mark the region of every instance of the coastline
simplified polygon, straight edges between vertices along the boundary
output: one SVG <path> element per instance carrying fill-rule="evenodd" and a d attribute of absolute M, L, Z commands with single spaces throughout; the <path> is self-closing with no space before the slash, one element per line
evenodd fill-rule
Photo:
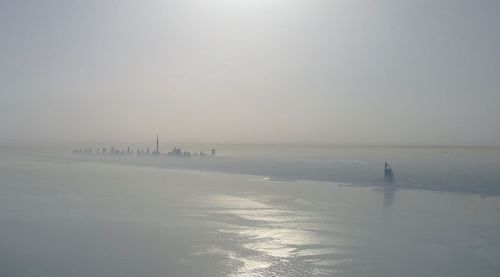
<path fill-rule="evenodd" d="M 154 168 L 173 171 L 213 173 L 247 176 L 253 178 L 261 178 L 267 181 L 278 182 L 309 182 L 322 183 L 337 186 L 367 187 L 376 189 L 384 186 L 379 180 L 375 180 L 371 183 L 363 182 L 351 182 L 347 180 L 336 180 L 334 176 L 330 181 L 323 178 L 315 178 L 308 175 L 309 178 L 294 178 L 286 175 L 260 174 L 254 170 L 245 170 L 223 167 L 209 167 L 197 164 L 189 164 L 189 161 L 175 158 L 159 160 L 151 159 L 130 159 L 126 157 L 111 157 L 103 159 L 96 159 L 92 157 L 88 157 L 73 159 L 65 157 L 61 157 L 61 161 L 87 162 L 94 163 L 112 164 L 130 166 Z M 431 191 L 436 192 L 481 196 L 482 197 L 500 197 L 500 192 L 492 191 L 482 191 L 471 188 L 469 190 L 451 189 L 445 189 L 441 186 L 431 187 L 418 187 L 396 183 L 397 190 Z M 210 159 L 223 160 L 230 157 L 210 157 L 203 161 L 209 163 Z"/>

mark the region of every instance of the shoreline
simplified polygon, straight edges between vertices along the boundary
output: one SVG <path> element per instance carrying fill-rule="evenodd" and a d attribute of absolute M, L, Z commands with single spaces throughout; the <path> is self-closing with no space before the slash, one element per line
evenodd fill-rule
<path fill-rule="evenodd" d="M 238 172 L 226 169 L 215 169 L 175 166 L 170 166 L 166 164 L 157 163 L 164 160 L 157 160 L 152 163 L 143 163 L 149 160 L 138 160 L 126 159 L 126 157 L 112 157 L 104 160 L 96 159 L 67 159 L 61 158 L 60 161 L 82 162 L 100 164 L 111 164 L 115 165 L 140 167 L 164 170 L 182 172 L 190 172 L 209 173 L 246 176 L 250 178 L 259 178 L 265 181 L 270 182 L 298 183 L 303 182 L 309 182 L 332 185 L 342 187 L 367 188 L 371 188 L 375 190 L 382 188 L 381 184 L 367 184 L 351 182 L 331 180 L 327 180 L 307 178 L 292 178 L 284 176 L 255 174 L 244 172 Z M 429 192 L 448 193 L 460 195 L 471 195 L 478 196 L 482 198 L 500 197 L 500 193 L 472 191 L 474 190 L 466 191 L 425 188 L 418 188 L 407 186 L 396 185 L 396 190 L 405 190 Z M 49 161 L 56 162 L 56 160 L 51 160 L 47 159 L 41 160 L 39 159 L 31 161 Z M 174 160 L 182 160 L 182 158 L 168 158 Z M 225 158 L 223 157 L 215 157 L 215 159 Z M 207 159 L 213 159 L 211 156 Z M 204 157 L 199 160 L 205 159 Z"/>

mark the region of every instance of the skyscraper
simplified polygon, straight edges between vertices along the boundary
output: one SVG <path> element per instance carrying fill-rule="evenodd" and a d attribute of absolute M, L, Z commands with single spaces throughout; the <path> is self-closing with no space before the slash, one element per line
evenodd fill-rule
<path fill-rule="evenodd" d="M 153 155 L 158 155 L 158 156 L 160 155 L 159 146 L 159 135 L 157 134 L 156 148 L 155 149 L 153 153 Z"/>

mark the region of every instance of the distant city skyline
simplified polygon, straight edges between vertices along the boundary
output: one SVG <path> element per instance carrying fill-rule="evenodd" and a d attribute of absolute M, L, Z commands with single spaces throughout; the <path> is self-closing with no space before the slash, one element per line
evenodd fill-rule
<path fill-rule="evenodd" d="M 431 0 L 417 1 L 403 0 L 399 1 L 259 0 L 231 0 L 70 1 L 29 1 L 1 1 L 0 6 L 0 144 L 31 143 L 63 143 L 79 145 L 89 142 L 144 143 L 159 132 L 165 145 L 179 143 L 240 144 L 402 145 L 485 146 L 500 147 L 500 16 L 500 1 Z"/>
<path fill-rule="evenodd" d="M 159 135 L 157 134 L 156 138 L 156 142 L 154 150 L 150 151 L 150 149 L 147 145 L 138 147 L 136 150 L 129 145 L 120 149 L 120 147 L 116 147 L 113 145 L 109 146 L 105 146 L 76 148 L 72 150 L 73 154 L 93 155 L 102 156 L 127 156 L 163 158 L 168 157 L 181 157 L 185 158 L 196 157 L 205 157 L 212 156 L 212 157 L 216 155 L 216 149 L 212 148 L 207 152 L 202 150 L 198 151 L 185 150 L 183 151 L 180 147 L 174 146 L 170 151 L 166 152 L 162 152 L 160 148 Z"/>

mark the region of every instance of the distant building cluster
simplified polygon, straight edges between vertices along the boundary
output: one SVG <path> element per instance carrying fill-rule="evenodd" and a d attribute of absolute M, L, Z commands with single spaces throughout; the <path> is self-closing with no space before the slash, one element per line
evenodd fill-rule
<path fill-rule="evenodd" d="M 175 147 L 170 151 L 165 153 L 160 151 L 159 142 L 159 138 L 157 135 L 156 145 L 155 149 L 151 152 L 149 147 L 144 148 L 140 149 L 134 150 L 129 147 L 125 149 L 121 149 L 113 147 L 107 148 L 108 147 L 97 148 L 94 150 L 93 148 L 89 148 L 73 149 L 73 154 L 99 155 L 120 156 L 130 156 L 145 157 L 149 156 L 164 157 L 185 157 L 198 156 L 203 157 L 216 155 L 216 149 L 211 149 L 210 154 L 202 151 L 196 152 L 187 151 L 183 151 L 181 148 Z"/>

